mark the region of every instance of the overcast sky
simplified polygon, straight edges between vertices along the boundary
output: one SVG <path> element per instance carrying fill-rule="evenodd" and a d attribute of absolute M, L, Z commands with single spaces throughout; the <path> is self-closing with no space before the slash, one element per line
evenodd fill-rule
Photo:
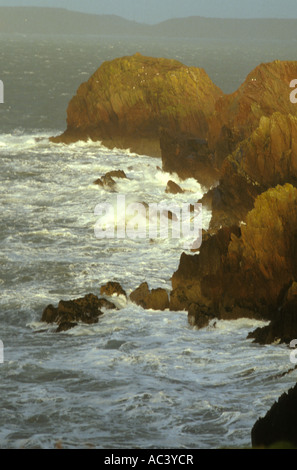
<path fill-rule="evenodd" d="M 0 6 L 37 6 L 60 7 L 78 11 L 100 14 L 115 14 L 130 19 L 142 22 L 151 23 L 155 23 L 168 18 L 194 16 L 233 18 L 297 18 L 297 0 L 0 0 Z"/>

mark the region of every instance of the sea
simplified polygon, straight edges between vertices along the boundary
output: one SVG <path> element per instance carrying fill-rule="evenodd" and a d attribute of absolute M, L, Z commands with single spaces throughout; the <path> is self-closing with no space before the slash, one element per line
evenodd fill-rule
<path fill-rule="evenodd" d="M 66 111 L 68 103 L 80 84 L 88 79 L 104 61 L 139 52 L 145 55 L 173 58 L 186 64 L 204 68 L 214 82 L 226 93 L 234 92 L 252 69 L 260 63 L 273 60 L 296 59 L 296 44 L 277 40 L 270 42 L 232 42 L 200 39 L 168 39 L 85 36 L 4 35 L 0 36 L 0 77 L 4 86 L 4 103 L 0 105 L 0 204 L 1 210 L 0 245 L 0 449 L 218 449 L 251 447 L 251 429 L 259 417 L 264 416 L 278 397 L 296 384 L 296 372 L 281 375 L 292 368 L 289 347 L 279 344 L 260 346 L 247 339 L 248 332 L 267 323 L 246 319 L 213 322 L 206 329 L 198 330 L 189 325 L 186 312 L 144 310 L 123 297 L 116 298 L 117 310 L 105 311 L 96 325 L 81 324 L 63 333 L 56 333 L 54 327 L 41 322 L 42 312 L 47 305 L 85 296 L 88 292 L 100 296 L 100 287 L 109 281 L 119 282 L 128 294 L 146 280 L 150 288 L 171 288 L 171 277 L 178 267 L 181 254 L 186 251 L 182 238 L 98 238 L 94 231 L 98 218 L 95 209 L 98 204 L 111 203 L 118 194 L 129 196 L 132 201 L 151 203 L 157 202 L 196 203 L 205 191 L 195 179 L 180 181 L 177 175 L 163 172 L 161 160 L 119 149 L 107 149 L 98 142 L 79 142 L 69 145 L 50 143 L 49 137 L 60 134 L 66 127 Z M 116 191 L 94 185 L 94 181 L 109 170 L 125 170 L 127 179 L 116 179 Z M 184 194 L 173 196 L 165 192 L 168 179 L 172 179 L 186 190 Z M 203 228 L 207 229 L 212 214 L 203 209 Z"/>

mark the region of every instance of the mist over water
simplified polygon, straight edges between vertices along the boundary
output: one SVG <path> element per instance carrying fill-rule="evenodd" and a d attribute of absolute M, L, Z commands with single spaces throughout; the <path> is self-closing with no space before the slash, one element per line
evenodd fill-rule
<path fill-rule="evenodd" d="M 204 41 L 135 39 L 127 40 L 89 37 L 81 38 L 66 36 L 58 38 L 43 36 L 21 37 L 1 35 L 0 40 L 0 77 L 5 87 L 5 103 L 0 106 L 0 195 L 1 217 L 0 246 L 0 337 L 4 346 L 4 363 L 0 365 L 1 402 L 0 417 L 0 448 L 53 448 L 59 443 L 65 448 L 209 448 L 250 446 L 250 432 L 254 423 L 284 391 L 288 390 L 296 381 L 295 373 L 276 379 L 276 375 L 291 368 L 289 350 L 283 346 L 257 346 L 246 340 L 247 333 L 262 323 L 249 320 L 214 323 L 204 330 L 198 331 L 189 327 L 186 312 L 148 312 L 120 298 L 122 310 L 105 313 L 95 326 L 80 325 L 64 334 L 55 334 L 53 328 L 40 322 L 43 309 L 48 304 L 79 297 L 91 292 L 98 295 L 101 284 L 115 279 L 129 292 L 145 280 L 151 288 L 161 287 L 170 289 L 172 273 L 177 269 L 183 248 L 181 240 L 97 240 L 94 234 L 96 204 L 111 200 L 112 194 L 94 185 L 93 181 L 111 169 L 125 170 L 128 180 L 117 180 L 117 191 L 141 202 L 171 201 L 173 197 L 164 193 L 168 179 L 173 179 L 189 192 L 179 196 L 179 202 L 196 202 L 204 191 L 194 179 L 182 183 L 176 175 L 168 175 L 159 170 L 162 161 L 120 150 L 107 150 L 98 143 L 79 143 L 68 146 L 50 144 L 47 138 L 65 130 L 67 105 L 80 83 L 87 80 L 103 61 L 136 53 L 174 58 L 186 64 L 203 67 L 215 83 L 226 92 L 234 92 L 252 69 L 262 61 L 294 58 L 293 46 L 284 42 L 235 44 Z M 204 227 L 208 225 L 210 214 L 203 212 Z"/>

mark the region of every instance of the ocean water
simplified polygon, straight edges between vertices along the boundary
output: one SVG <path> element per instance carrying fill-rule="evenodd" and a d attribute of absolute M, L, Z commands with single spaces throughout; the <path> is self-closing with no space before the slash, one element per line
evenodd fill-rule
<path fill-rule="evenodd" d="M 297 373 L 276 377 L 291 368 L 288 348 L 281 345 L 259 346 L 246 339 L 247 333 L 263 323 L 244 319 L 228 322 L 218 321 L 200 332 L 188 325 L 186 312 L 146 311 L 121 298 L 117 299 L 120 309 L 104 313 L 96 325 L 81 325 L 63 334 L 55 334 L 54 328 L 39 321 L 45 306 L 91 293 L 98 294 L 101 285 L 112 280 L 119 281 L 128 293 L 146 280 L 151 288 L 160 287 L 170 290 L 172 273 L 177 269 L 184 247 L 182 239 L 97 239 L 93 230 L 98 218 L 94 212 L 97 204 L 114 201 L 115 195 L 122 194 L 137 202 L 162 202 L 194 203 L 202 196 L 204 190 L 193 178 L 181 183 L 177 176 L 161 172 L 161 160 L 116 149 L 109 150 L 96 142 L 77 143 L 69 146 L 50 144 L 48 138 L 64 131 L 67 104 L 80 83 L 89 77 L 103 61 L 138 51 L 144 54 L 177 58 L 185 63 L 204 67 L 214 81 L 226 92 L 234 91 L 252 68 L 262 61 L 294 57 L 294 52 L 287 43 L 238 45 L 166 40 L 161 45 L 142 38 L 136 43 L 116 38 L 36 37 L 4 36 L 0 37 L 0 78 L 4 83 L 5 103 L 0 105 L 0 197 L 1 215 L 0 250 L 0 338 L 4 346 L 4 361 L 0 366 L 1 405 L 0 410 L 0 448 L 90 448 L 110 449 L 161 448 L 208 449 L 226 447 L 240 448 L 251 446 L 250 432 L 255 421 L 264 414 L 281 394 L 295 384 Z M 116 193 L 93 185 L 95 179 L 114 169 L 124 169 L 128 179 L 116 180 Z M 173 197 L 164 193 L 168 179 L 173 179 L 187 190 L 183 195 Z M 203 210 L 203 224 L 206 229 L 211 214 Z"/>

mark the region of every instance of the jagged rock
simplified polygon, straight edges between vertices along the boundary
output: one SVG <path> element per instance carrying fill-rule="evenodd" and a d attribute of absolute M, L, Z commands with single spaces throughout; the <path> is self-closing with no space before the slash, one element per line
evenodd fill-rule
<path fill-rule="evenodd" d="M 127 179 L 127 177 L 124 171 L 122 170 L 114 170 L 107 172 L 105 175 L 106 177 L 117 178 L 123 179 Z"/>
<path fill-rule="evenodd" d="M 49 323 L 53 323 L 57 321 L 58 315 L 58 309 L 51 304 L 44 309 L 41 320 L 43 322 Z"/>
<path fill-rule="evenodd" d="M 197 138 L 176 134 L 172 135 L 168 129 L 163 129 L 161 133 L 160 141 L 162 161 L 162 170 L 171 173 L 176 173 L 183 180 L 190 178 L 194 178 L 204 187 L 209 188 L 218 182 L 220 175 L 219 170 L 215 168 L 211 153 L 208 148 L 207 142 L 205 139 Z"/>
<path fill-rule="evenodd" d="M 93 324 L 98 322 L 99 316 L 103 314 L 101 308 L 111 309 L 116 308 L 114 304 L 103 299 L 100 299 L 92 293 L 85 296 L 86 297 L 66 301 L 61 299 L 57 307 L 50 305 L 45 308 L 42 315 L 41 321 L 49 323 L 57 323 L 60 328 L 56 331 L 65 331 L 79 322 L 82 322 L 88 324 Z"/>
<path fill-rule="evenodd" d="M 286 116 L 277 112 L 269 117 L 262 117 L 256 130 L 246 139 L 240 143 L 232 154 L 226 158 L 222 166 L 219 185 L 209 191 L 200 202 L 212 212 L 210 228 L 216 228 L 222 225 L 232 225 L 245 220 L 247 214 L 253 207 L 256 197 L 270 187 L 280 184 L 290 183 L 296 186 L 297 182 L 297 117 L 290 115 Z"/>
<path fill-rule="evenodd" d="M 111 176 L 107 174 L 98 179 L 94 181 L 94 184 L 98 185 L 104 188 L 105 189 L 113 190 L 114 191 L 116 186 L 116 182 L 114 180 Z"/>
<path fill-rule="evenodd" d="M 293 282 L 286 294 L 281 306 L 275 313 L 274 316 L 268 326 L 260 327 L 248 334 L 248 339 L 254 339 L 254 343 L 262 344 L 283 343 L 290 344 L 291 340 L 297 339 L 297 283 Z"/>
<path fill-rule="evenodd" d="M 122 295 L 125 297 L 127 297 L 127 295 L 125 291 L 120 284 L 120 283 L 112 281 L 111 281 L 106 284 L 100 287 L 100 294 L 112 297 L 111 296 L 115 295 L 119 296 Z"/>
<path fill-rule="evenodd" d="M 116 185 L 116 183 L 113 178 L 117 178 L 126 179 L 128 178 L 123 170 L 113 170 L 108 172 L 100 178 L 96 179 L 93 184 L 99 185 L 104 188 L 114 190 Z"/>
<path fill-rule="evenodd" d="M 64 332 L 69 330 L 77 326 L 79 324 L 77 323 L 66 321 L 62 321 L 59 325 L 57 329 L 56 328 L 56 333 Z"/>
<path fill-rule="evenodd" d="M 296 428 L 297 412 L 296 401 L 297 403 L 297 384 L 286 393 L 285 392 L 271 408 L 263 418 L 259 418 L 253 427 L 251 432 L 252 448 L 283 448 L 290 447 L 297 448 L 297 432 Z"/>
<path fill-rule="evenodd" d="M 171 180 L 169 180 L 167 184 L 166 190 L 165 191 L 166 193 L 175 194 L 183 194 L 184 192 L 184 191 L 178 184 Z"/>
<path fill-rule="evenodd" d="M 138 53 L 129 57 L 124 57 L 103 63 L 87 82 L 82 84 L 70 102 L 67 111 L 67 130 L 60 136 L 51 138 L 52 142 L 70 143 L 79 140 L 85 140 L 90 139 L 100 141 L 105 145 L 109 147 L 127 148 L 134 152 L 160 157 L 160 128 L 169 129 L 172 133 L 181 132 L 187 135 L 200 138 L 205 137 L 208 129 L 207 121 L 214 108 L 215 102 L 222 92 L 210 79 L 203 69 L 185 66 L 178 61 L 160 58 L 145 57 Z"/>
<path fill-rule="evenodd" d="M 248 138 L 251 134 L 259 125 L 260 119 L 264 116 L 268 117 L 277 112 L 286 115 L 297 115 L 297 106 L 290 101 L 290 94 L 292 90 L 289 85 L 292 79 L 297 76 L 297 61 L 277 61 L 261 64 L 249 73 L 245 81 L 234 93 L 223 96 L 217 100 L 215 107 L 215 111 L 209 120 L 208 145 L 210 150 L 214 156 L 215 167 L 220 168 L 224 159 L 235 151 L 238 143 Z"/>
<path fill-rule="evenodd" d="M 208 132 L 201 139 L 201 135 L 192 136 L 186 135 L 181 132 L 172 132 L 166 127 L 161 134 L 162 167 L 164 171 L 178 174 L 181 179 L 194 177 L 203 186 L 209 189 L 217 185 L 222 176 L 221 171 L 224 160 L 235 151 L 240 143 L 244 141 L 249 144 L 248 138 L 258 127 L 264 128 L 265 118 L 270 117 L 276 112 L 286 116 L 297 116 L 297 106 L 290 101 L 290 94 L 292 90 L 289 85 L 293 77 L 297 76 L 297 61 L 277 61 L 261 64 L 252 71 L 241 86 L 234 93 L 227 95 L 222 94 L 215 103 L 215 111 L 208 117 Z M 251 164 L 245 168 L 245 173 L 262 185 L 261 178 L 255 177 L 260 174 L 267 180 L 271 178 L 271 185 L 283 184 L 292 180 L 277 178 L 278 166 L 282 164 L 282 173 L 286 169 L 281 158 L 292 159 L 291 163 L 295 165 L 294 151 L 296 146 L 295 139 L 291 139 L 292 156 L 281 153 L 284 149 L 290 145 L 289 132 L 284 128 L 272 125 L 270 135 L 271 141 L 266 149 L 266 141 L 259 134 L 260 144 L 254 153 L 255 159 L 251 158 L 254 154 L 250 151 L 245 161 Z M 228 189 L 228 180 L 222 189 L 220 199 L 228 201 L 229 193 L 225 196 L 224 191 Z M 239 155 L 244 157 L 245 148 L 239 150 Z M 269 153 L 277 158 L 270 162 Z"/>
<path fill-rule="evenodd" d="M 210 309 L 216 317 L 224 319 L 233 319 L 243 317 L 272 320 L 275 316 L 283 301 L 284 294 L 292 282 L 297 281 L 297 246 L 296 242 L 297 210 L 297 189 L 288 184 L 271 188 L 256 198 L 254 209 L 247 214 L 246 225 L 222 228 L 213 234 L 205 235 L 198 255 L 190 255 L 182 254 L 178 270 L 172 277 L 172 289 L 182 289 L 189 303 L 195 303 Z"/>
<path fill-rule="evenodd" d="M 168 294 L 165 289 L 160 288 L 149 290 L 148 283 L 144 282 L 135 290 L 130 294 L 130 300 L 145 309 L 159 310 L 163 311 L 169 308 L 169 301 Z"/>
<path fill-rule="evenodd" d="M 191 326 L 195 326 L 199 329 L 204 328 L 209 325 L 209 323 L 214 317 L 209 309 L 206 309 L 206 308 L 194 303 L 193 303 L 189 306 L 188 311 L 188 321 Z"/>

